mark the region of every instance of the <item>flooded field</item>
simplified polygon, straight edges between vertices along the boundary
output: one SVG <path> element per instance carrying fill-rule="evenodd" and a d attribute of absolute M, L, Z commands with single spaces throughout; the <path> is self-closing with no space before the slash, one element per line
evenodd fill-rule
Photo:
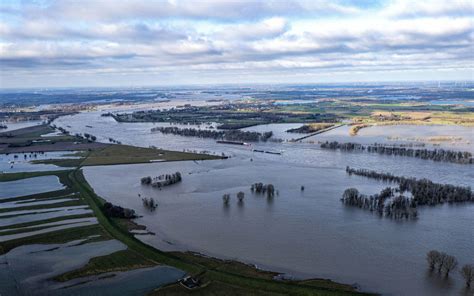
<path fill-rule="evenodd" d="M 0 172 L 9 173 L 22 172 L 43 171 L 60 170 L 65 168 L 58 167 L 54 165 L 44 164 L 35 164 L 31 162 L 36 160 L 59 159 L 73 159 L 79 157 L 71 156 L 71 154 L 75 152 L 67 151 L 59 151 L 57 152 L 33 153 L 18 153 L 4 154 L 0 154 Z"/>
<path fill-rule="evenodd" d="M 41 177 L 36 177 L 7 182 L 0 183 L 1 188 L 0 195 L 0 200 L 6 198 L 11 198 L 20 196 L 24 196 L 34 194 L 56 190 L 64 188 L 64 186 L 59 182 L 59 178 L 55 176 L 39 176 Z"/>
<path fill-rule="evenodd" d="M 297 277 L 325 277 L 347 283 L 359 283 L 363 290 L 400 295 L 416 293 L 420 295 L 458 295 L 464 293 L 459 275 L 454 273 L 448 282 L 427 273 L 425 258 L 426 252 L 431 249 L 438 249 L 456 256 L 461 263 L 472 260 L 474 238 L 470 226 L 474 224 L 473 205 L 425 207 L 420 210 L 420 218 L 415 221 L 395 221 L 380 218 L 370 213 L 344 207 L 339 200 L 343 191 L 349 187 L 357 187 L 363 194 L 372 194 L 391 184 L 354 176 L 348 177 L 344 170 L 346 166 L 376 170 L 403 176 L 424 177 L 437 182 L 468 186 L 473 184 L 474 176 L 473 166 L 447 163 L 438 163 L 420 159 L 355 152 L 349 153 L 322 150 L 312 142 L 332 140 L 368 143 L 381 142 L 391 134 L 350 137 L 346 126 L 310 138 L 302 143 L 256 143 L 249 147 L 217 144 L 213 140 L 152 133 L 150 129 L 159 124 L 145 123 L 117 123 L 110 118 L 100 117 L 100 113 L 90 112 L 56 120 L 57 125 L 68 123 L 72 132 L 88 132 L 103 138 L 112 137 L 124 143 L 147 147 L 151 145 L 165 149 L 202 151 L 230 155 L 231 159 L 220 161 L 168 163 L 85 168 L 85 174 L 88 181 L 99 195 L 114 203 L 135 209 L 144 217 L 137 220 L 157 235 L 138 235 L 140 239 L 161 249 L 172 250 L 192 250 L 219 257 L 239 260 Z M 139 180 L 146 175 L 155 176 L 176 171 L 183 172 L 183 183 L 161 190 L 141 186 Z M 280 194 L 272 199 L 251 194 L 249 185 L 255 182 L 273 183 Z M 285 130 L 298 125 L 267 125 L 247 129 L 262 131 L 274 130 L 275 135 L 286 135 Z M 139 195 L 157 199 L 159 206 L 152 214 L 144 209 Z M 282 156 L 253 152 L 253 148 L 281 151 Z M 221 200 L 224 193 L 231 193 L 231 201 L 227 208 Z M 235 194 L 239 191 L 245 191 L 244 203 L 238 203 Z M 86 128 L 83 123 L 88 122 L 93 128 Z M 299 189 L 302 185 L 306 186 L 304 192 Z M 394 133 L 399 133 L 398 127 L 394 127 Z M 446 132 L 438 128 L 441 135 Z"/>

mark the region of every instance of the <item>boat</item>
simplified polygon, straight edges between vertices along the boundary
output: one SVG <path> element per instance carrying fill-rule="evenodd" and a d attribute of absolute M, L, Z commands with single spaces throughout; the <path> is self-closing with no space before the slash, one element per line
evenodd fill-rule
<path fill-rule="evenodd" d="M 249 144 L 245 142 L 232 141 L 220 140 L 219 140 L 215 142 L 218 142 L 216 143 L 225 144 L 241 145 L 246 145 L 248 146 Z"/>

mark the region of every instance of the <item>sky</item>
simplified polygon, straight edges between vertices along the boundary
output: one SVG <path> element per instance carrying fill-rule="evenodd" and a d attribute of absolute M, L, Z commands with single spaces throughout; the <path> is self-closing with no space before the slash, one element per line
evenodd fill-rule
<path fill-rule="evenodd" d="M 187 0 L 82 0 L 78 1 L 62 0 L 23 1 L 19 0 L 0 0 L 0 88 L 57 87 L 94 87 L 117 86 L 121 87 L 206 84 L 314 83 L 392 81 L 474 80 L 474 11 L 474 0 L 308 0 L 262 0 Z"/>

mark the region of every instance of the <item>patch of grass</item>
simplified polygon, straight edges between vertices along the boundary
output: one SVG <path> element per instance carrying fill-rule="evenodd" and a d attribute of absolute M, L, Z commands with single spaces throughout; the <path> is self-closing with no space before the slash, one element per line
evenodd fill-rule
<path fill-rule="evenodd" d="M 225 272 L 218 275 L 213 271 L 209 271 L 197 276 L 196 277 L 204 284 L 201 288 L 190 290 L 183 287 L 179 284 L 175 284 L 157 289 L 148 294 L 154 296 L 192 295 L 228 295 L 232 296 L 251 295 L 303 295 L 351 295 L 360 294 L 351 290 L 342 290 L 335 286 L 329 287 L 316 286 L 316 283 L 305 284 L 301 282 L 279 281 L 249 280 L 245 282 L 245 278 L 235 278 L 235 281 L 229 281 L 226 277 Z"/>
<path fill-rule="evenodd" d="M 89 225 L 91 226 L 77 227 L 79 228 L 61 230 L 48 233 L 40 234 L 23 238 L 16 239 L 3 242 L 0 242 L 0 255 L 8 252 L 14 248 L 24 245 L 35 244 L 59 244 L 69 242 L 74 240 L 78 240 L 83 239 L 89 236 L 99 235 L 102 239 L 111 238 L 103 229 L 100 225 Z"/>
<path fill-rule="evenodd" d="M 33 199 L 47 199 L 51 198 L 62 197 L 70 195 L 73 193 L 72 189 L 66 188 L 68 189 L 62 189 L 55 191 L 46 192 L 42 193 L 23 196 L 11 198 L 4 199 L 0 200 L 0 204 L 6 202 L 10 202 L 26 200 Z"/>
<path fill-rule="evenodd" d="M 209 269 L 218 270 L 256 278 L 267 279 L 272 280 L 278 273 L 267 271 L 262 270 L 258 269 L 254 266 L 231 260 L 224 260 L 211 257 L 205 256 L 191 252 L 170 252 L 170 254 L 185 261 L 189 261 L 203 266 Z"/>
<path fill-rule="evenodd" d="M 58 177 L 63 185 L 67 186 L 69 185 L 69 181 L 67 177 L 67 174 L 71 171 L 67 170 L 61 170 L 57 171 L 50 171 L 28 172 L 24 172 L 10 173 L 0 174 L 0 182 L 6 182 L 13 181 L 30 178 L 42 176 L 45 176 L 54 175 Z"/>
<path fill-rule="evenodd" d="M 119 251 L 111 254 L 90 259 L 86 265 L 76 270 L 66 272 L 53 278 L 56 281 L 64 282 L 76 278 L 100 274 L 108 272 L 113 272 L 124 271 L 153 266 L 157 263 L 152 262 L 136 252 L 128 249 L 126 250 Z"/>
<path fill-rule="evenodd" d="M 11 225 L 3 226 L 0 227 L 0 230 L 10 229 L 17 228 L 27 227 L 31 226 L 38 225 L 55 222 L 60 221 L 66 221 L 72 219 L 86 218 L 91 217 L 95 217 L 91 214 L 80 214 L 76 215 L 72 215 L 68 216 L 58 217 L 47 219 L 36 221 L 21 223 Z"/>
<path fill-rule="evenodd" d="M 71 141 L 81 141 L 83 140 L 70 135 L 62 135 L 58 136 L 46 137 L 42 136 L 53 132 L 55 131 L 52 127 L 46 124 L 42 124 L 11 131 L 7 131 L 0 134 L 0 142 L 18 146 L 40 145 L 44 145 L 48 143 L 54 142 Z M 33 141 L 50 141 L 48 142 L 43 142 L 33 143 Z"/>
<path fill-rule="evenodd" d="M 56 208 L 63 207 L 67 207 L 83 205 L 86 203 L 80 199 L 76 200 L 66 201 L 62 202 L 49 204 L 43 204 L 33 205 L 21 207 L 6 208 L 2 208 L 0 209 L 0 213 L 2 213 L 14 211 L 31 210 L 48 209 L 54 210 Z"/>
<path fill-rule="evenodd" d="M 283 296 L 288 294 L 283 293 L 273 292 L 269 292 L 258 290 L 250 289 L 226 283 L 216 281 L 212 281 L 205 286 L 195 290 L 190 290 L 185 288 L 179 284 L 175 284 L 160 288 L 148 294 L 150 296 L 173 296 L 183 295 L 206 296 L 247 296 L 251 295 L 256 296 Z"/>
<path fill-rule="evenodd" d="M 0 237 L 3 236 L 23 233 L 36 231 L 50 228 L 55 227 L 67 225 L 73 225 L 81 222 L 71 223 L 67 223 L 67 221 L 66 220 L 63 224 L 47 225 L 39 225 L 35 227 L 25 228 L 15 229 L 7 230 L 3 232 L 0 232 Z"/>
<path fill-rule="evenodd" d="M 347 291 L 354 291 L 354 288 L 350 285 L 338 283 L 328 279 L 312 279 L 308 280 L 300 281 L 298 283 L 310 286 L 320 287 L 324 287 L 330 289 L 335 289 Z"/>
<path fill-rule="evenodd" d="M 126 145 L 110 145 L 104 148 L 92 151 L 82 164 L 83 166 L 106 165 L 121 164 L 148 163 L 153 160 L 171 161 L 190 160 L 203 160 L 220 159 L 221 157 L 203 154 L 189 153 L 156 149 L 130 146 Z"/>
<path fill-rule="evenodd" d="M 65 198 L 72 199 L 77 199 L 81 197 L 77 194 L 73 194 L 75 193 L 71 194 L 54 197 L 47 197 L 37 200 L 36 198 L 35 201 L 25 200 L 20 200 L 15 203 L 18 204 L 24 204 L 35 203 L 39 204 L 44 201 L 49 201 L 61 199 L 67 199 Z"/>
<path fill-rule="evenodd" d="M 117 226 L 123 230 L 129 232 L 135 230 L 145 230 L 146 228 L 146 226 L 135 223 L 133 220 L 128 219 L 116 218 L 112 218 L 112 219 Z"/>
<path fill-rule="evenodd" d="M 79 157 L 83 158 L 87 156 L 88 156 L 89 152 L 87 151 L 76 151 L 72 153 L 68 153 L 61 155 L 64 157 Z"/>

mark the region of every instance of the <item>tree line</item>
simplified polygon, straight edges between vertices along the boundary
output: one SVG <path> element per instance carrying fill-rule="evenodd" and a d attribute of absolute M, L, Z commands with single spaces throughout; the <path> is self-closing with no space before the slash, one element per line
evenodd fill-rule
<path fill-rule="evenodd" d="M 259 182 L 251 185 L 251 191 L 256 193 L 259 194 L 266 194 L 268 198 L 269 197 L 273 197 L 275 194 L 275 188 L 273 184 L 264 184 L 260 182 Z"/>
<path fill-rule="evenodd" d="M 233 130 L 204 130 L 192 128 L 165 127 L 156 127 L 151 129 L 152 133 L 158 131 L 164 134 L 170 134 L 190 137 L 211 138 L 216 140 L 221 139 L 232 141 L 250 141 L 254 142 L 261 141 L 266 141 L 273 136 L 273 132 L 270 131 L 262 133 L 249 131 Z"/>
<path fill-rule="evenodd" d="M 336 141 L 331 142 L 327 141 L 320 144 L 320 148 L 327 149 L 349 151 L 357 150 L 388 155 L 392 155 L 412 157 L 428 160 L 448 162 L 463 164 L 474 164 L 474 159 L 471 152 L 464 151 L 456 151 L 444 149 L 436 149 L 432 150 L 426 149 L 418 149 L 403 147 L 389 146 L 380 144 L 366 145 L 348 142 L 346 143 L 340 143 Z"/>
<path fill-rule="evenodd" d="M 474 196 L 470 187 L 456 186 L 457 185 L 435 183 L 429 180 L 406 177 L 395 176 L 389 173 L 381 173 L 374 171 L 363 169 L 357 169 L 346 167 L 346 172 L 350 175 L 354 174 L 355 175 L 363 176 L 374 179 L 398 183 L 399 185 L 397 191 L 401 193 L 410 192 L 414 201 L 415 201 L 417 205 L 433 205 L 442 204 L 446 202 L 474 202 Z"/>
<path fill-rule="evenodd" d="M 415 219 L 418 217 L 417 204 L 411 199 L 402 195 L 395 195 L 395 190 L 389 187 L 387 187 L 378 194 L 367 196 L 359 193 L 359 191 L 355 188 L 349 188 L 344 191 L 341 201 L 346 205 L 353 206 L 366 210 L 377 213 L 381 216 L 394 219 Z"/>
<path fill-rule="evenodd" d="M 151 185 L 152 187 L 156 187 L 160 188 L 174 184 L 182 181 L 182 176 L 180 172 L 175 172 L 177 173 L 169 174 L 163 174 L 159 176 L 155 177 L 148 176 L 141 178 L 141 184 L 146 185 Z"/>

